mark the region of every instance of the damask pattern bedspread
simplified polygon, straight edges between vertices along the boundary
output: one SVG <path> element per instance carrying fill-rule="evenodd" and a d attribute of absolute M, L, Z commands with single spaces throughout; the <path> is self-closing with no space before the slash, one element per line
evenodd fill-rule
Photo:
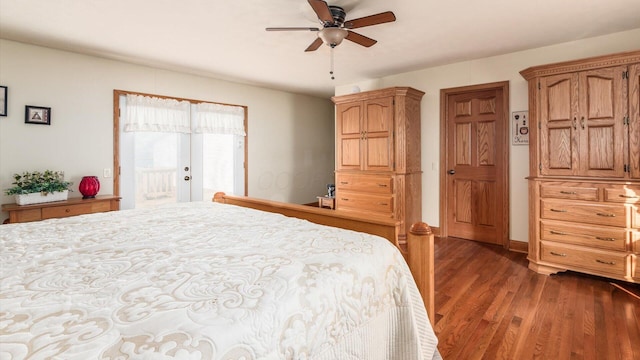
<path fill-rule="evenodd" d="M 0 359 L 317 359 L 438 359 L 437 343 L 423 304 L 408 267 L 397 249 L 385 239 L 366 234 L 318 225 L 302 220 L 240 207 L 209 202 L 196 202 L 149 209 L 127 210 L 23 224 L 0 225 Z"/>

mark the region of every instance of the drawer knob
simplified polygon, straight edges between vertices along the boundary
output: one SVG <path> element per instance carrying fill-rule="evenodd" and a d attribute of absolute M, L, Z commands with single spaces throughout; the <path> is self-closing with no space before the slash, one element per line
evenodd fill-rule
<path fill-rule="evenodd" d="M 341 198 L 342 201 L 349 201 L 349 199 L 347 198 Z"/>
<path fill-rule="evenodd" d="M 559 212 L 563 213 L 567 212 L 567 210 L 561 209 L 555 209 L 551 208 L 550 211 L 555 212 Z"/>
<path fill-rule="evenodd" d="M 68 213 L 70 212 L 70 209 L 66 208 L 68 209 L 65 209 L 65 212 Z"/>
<path fill-rule="evenodd" d="M 595 213 L 599 216 L 604 217 L 613 217 L 617 216 L 615 214 L 607 213 Z"/>
<path fill-rule="evenodd" d="M 387 203 L 378 203 L 378 205 L 386 206 L 389 204 Z"/>
<path fill-rule="evenodd" d="M 607 241 L 614 241 L 617 239 L 613 238 L 609 238 L 601 237 L 596 236 L 595 238 L 598 240 Z"/>
<path fill-rule="evenodd" d="M 387 185 L 385 184 L 378 184 L 379 187 L 385 187 L 386 189 Z"/>
<path fill-rule="evenodd" d="M 556 235 L 568 235 L 567 233 L 553 230 L 551 230 L 550 233 Z"/>
<path fill-rule="evenodd" d="M 572 195 L 576 195 L 577 193 L 573 191 L 560 191 L 561 194 Z"/>
<path fill-rule="evenodd" d="M 596 262 L 603 264 L 610 265 L 614 265 L 617 263 L 614 261 L 606 261 L 598 259 L 596 259 Z"/>
<path fill-rule="evenodd" d="M 552 251 L 551 250 L 550 254 L 556 256 L 565 257 L 568 255 L 564 253 L 560 253 Z"/>
<path fill-rule="evenodd" d="M 346 181 L 341 181 L 340 184 L 344 185 L 348 185 L 350 183 Z"/>

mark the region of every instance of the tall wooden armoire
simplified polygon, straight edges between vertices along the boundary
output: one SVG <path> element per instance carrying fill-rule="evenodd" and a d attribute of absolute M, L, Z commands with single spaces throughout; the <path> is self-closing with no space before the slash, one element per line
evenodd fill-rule
<path fill-rule="evenodd" d="M 408 87 L 391 88 L 333 97 L 332 99 L 336 106 L 336 169 L 335 174 L 336 196 L 336 210 L 346 211 L 365 216 L 370 215 L 390 217 L 403 222 L 399 231 L 399 240 L 403 239 L 413 223 L 421 220 L 421 178 L 420 103 L 424 92 Z"/>
<path fill-rule="evenodd" d="M 548 274 L 570 270 L 634 282 L 640 281 L 640 51 L 629 52 L 534 67 L 521 71 L 521 75 L 528 81 L 530 122 L 529 231 L 529 267 L 535 271 Z"/>

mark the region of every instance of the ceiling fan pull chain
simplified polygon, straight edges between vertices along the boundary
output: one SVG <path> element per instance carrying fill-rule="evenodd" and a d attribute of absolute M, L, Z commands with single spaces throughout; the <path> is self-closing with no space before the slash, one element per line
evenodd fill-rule
<path fill-rule="evenodd" d="M 331 80 L 333 80 L 335 79 L 334 74 L 334 47 L 330 47 L 330 72 Z"/>

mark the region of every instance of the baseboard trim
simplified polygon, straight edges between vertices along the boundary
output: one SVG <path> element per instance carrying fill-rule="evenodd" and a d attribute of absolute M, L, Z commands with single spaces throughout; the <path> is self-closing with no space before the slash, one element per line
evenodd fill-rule
<path fill-rule="evenodd" d="M 510 240 L 509 243 L 509 250 L 514 252 L 518 252 L 528 254 L 528 242 Z"/>
<path fill-rule="evenodd" d="M 438 227 L 430 226 L 431 230 L 435 237 L 440 237 L 440 228 Z"/>

